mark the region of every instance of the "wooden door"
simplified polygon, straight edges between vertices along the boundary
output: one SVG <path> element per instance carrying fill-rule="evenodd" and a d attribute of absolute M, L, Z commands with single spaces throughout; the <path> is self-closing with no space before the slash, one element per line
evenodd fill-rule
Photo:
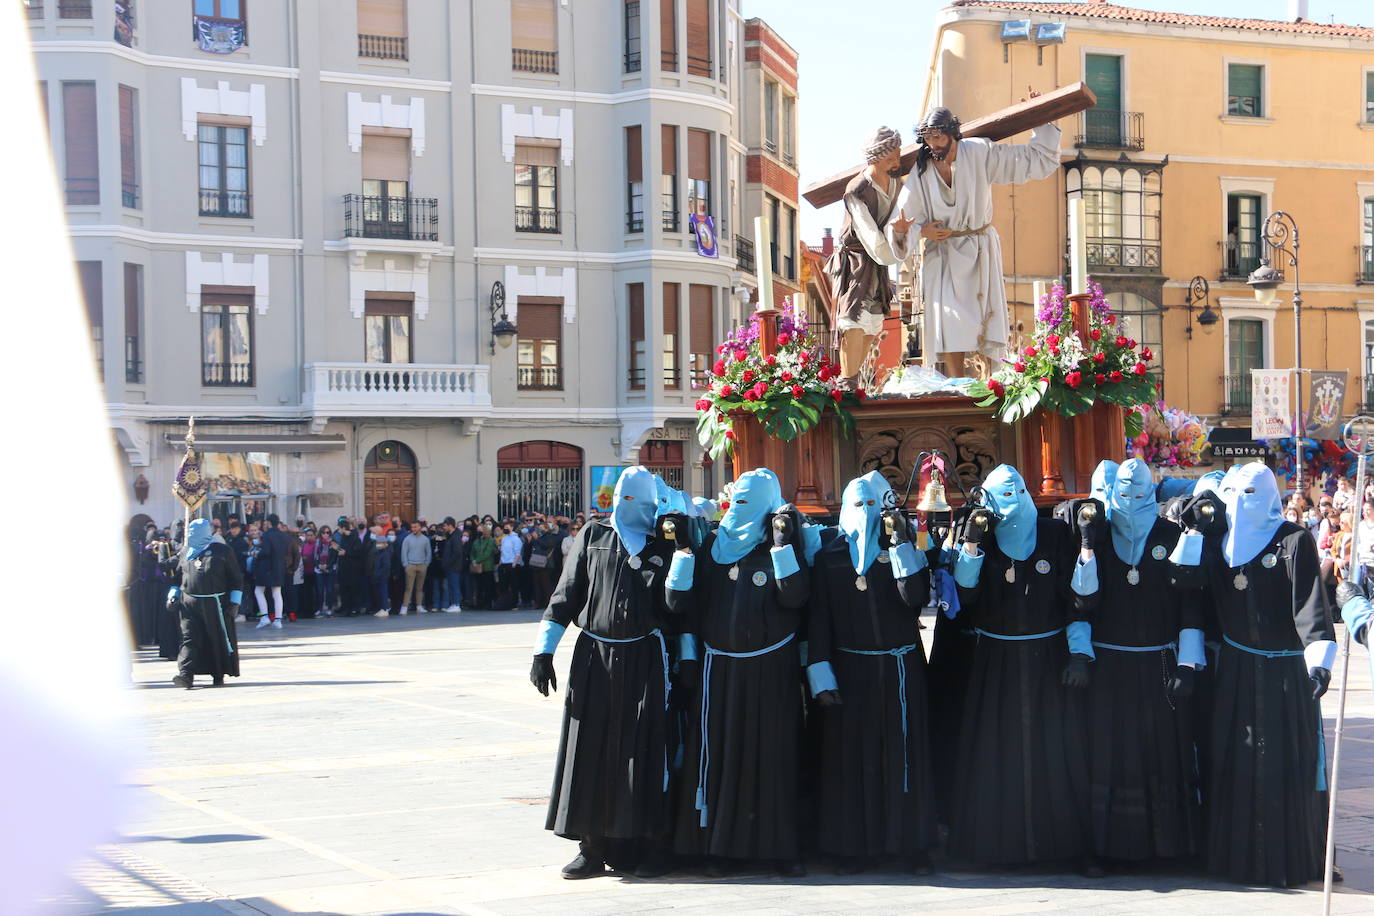
<path fill-rule="evenodd" d="M 416 485 L 414 470 L 365 471 L 364 490 L 365 511 L 370 521 L 377 513 L 386 512 L 407 522 L 416 518 Z"/>

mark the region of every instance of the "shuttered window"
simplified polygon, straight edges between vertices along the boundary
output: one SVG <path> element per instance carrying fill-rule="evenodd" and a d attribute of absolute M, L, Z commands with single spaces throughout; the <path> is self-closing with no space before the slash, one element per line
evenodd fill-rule
<path fill-rule="evenodd" d="M 1264 69 L 1262 65 L 1240 64 L 1233 63 L 1228 65 L 1228 114 L 1233 116 L 1264 117 L 1262 92 Z"/>
<path fill-rule="evenodd" d="M 637 125 L 625 128 L 627 197 L 626 232 L 643 232 L 644 203 L 642 127 Z"/>
<path fill-rule="evenodd" d="M 123 207 L 138 208 L 140 204 L 137 168 L 137 153 L 136 90 L 130 87 L 122 85 L 118 87 L 120 152 L 121 162 L 121 194 Z"/>
<path fill-rule="evenodd" d="M 209 387 L 251 387 L 254 383 L 254 339 L 252 313 L 253 293 L 202 292 L 201 301 L 202 335 L 202 385 Z"/>
<path fill-rule="evenodd" d="M 677 49 L 677 21 L 676 14 L 677 0 L 660 0 L 661 70 L 674 73 L 678 70 Z"/>
<path fill-rule="evenodd" d="M 518 388 L 526 390 L 561 390 L 563 386 L 561 370 L 562 300 L 554 297 L 519 297 L 517 305 L 516 323 L 518 330 L 517 353 L 517 374 Z"/>
<path fill-rule="evenodd" d="M 1365 123 L 1374 123 L 1374 71 L 1370 71 L 1365 73 L 1364 101 Z"/>
<path fill-rule="evenodd" d="M 675 283 L 664 283 L 662 290 L 662 344 L 664 375 L 663 381 L 665 389 L 677 389 L 681 387 L 681 368 L 679 363 L 680 335 L 680 285 Z"/>
<path fill-rule="evenodd" d="M 557 74 L 558 70 L 556 0 L 511 0 L 512 34 L 512 68 L 517 71 Z"/>
<path fill-rule="evenodd" d="M 641 70 L 641 19 L 640 0 L 626 0 L 624 12 L 624 69 L 626 73 L 635 73 Z"/>
<path fill-rule="evenodd" d="M 709 386 L 709 373 L 715 346 L 715 335 L 713 323 L 713 289 L 710 285 L 692 284 L 689 288 L 690 351 L 689 368 L 693 387 L 700 388 Z"/>
<path fill-rule="evenodd" d="M 558 160 L 559 146 L 556 141 L 523 140 L 517 142 L 515 154 L 515 227 L 517 231 L 557 233 L 559 229 L 558 206 Z"/>
<path fill-rule="evenodd" d="M 143 303 L 143 268 L 141 264 L 125 263 L 123 267 L 124 273 L 124 323 L 126 382 L 136 384 L 143 383 L 143 351 L 141 335 Z"/>
<path fill-rule="evenodd" d="M 409 130 L 402 133 L 379 133 L 365 132 L 362 139 L 362 166 L 364 179 L 389 180 L 409 182 L 410 144 Z"/>
<path fill-rule="evenodd" d="M 402 37 L 407 34 L 406 23 L 406 0 L 357 0 L 357 21 L 359 34 L 379 36 Z"/>
<path fill-rule="evenodd" d="M 103 306 L 102 263 L 98 261 L 78 261 L 76 265 L 91 336 L 94 357 L 98 376 L 103 379 Z"/>
<path fill-rule="evenodd" d="M 62 83 L 65 162 L 65 179 L 66 203 L 70 205 L 99 204 L 99 169 L 96 91 L 94 82 L 81 81 Z"/>
<path fill-rule="evenodd" d="M 642 390 L 645 386 L 646 354 L 644 300 L 644 285 L 640 283 L 631 283 L 627 287 L 629 338 L 629 387 L 634 390 Z"/>
<path fill-rule="evenodd" d="M 712 172 L 711 149 L 711 133 L 703 130 L 688 129 L 688 179 L 689 212 L 702 215 L 711 213 L 711 184 Z"/>
<path fill-rule="evenodd" d="M 680 219 L 678 201 L 677 161 L 678 157 L 678 126 L 663 124 L 661 128 L 661 153 L 662 165 L 661 188 L 662 227 L 666 231 L 676 232 L 680 230 Z"/>
<path fill-rule="evenodd" d="M 712 76 L 712 64 L 710 22 L 710 12 L 711 0 L 686 0 L 687 54 L 687 70 L 689 74 L 708 78 Z"/>

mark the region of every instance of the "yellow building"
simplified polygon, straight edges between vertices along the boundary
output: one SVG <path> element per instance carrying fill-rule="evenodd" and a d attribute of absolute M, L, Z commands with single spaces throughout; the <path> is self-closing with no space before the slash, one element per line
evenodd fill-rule
<path fill-rule="evenodd" d="M 1249 426 L 1249 369 L 1294 365 L 1293 281 L 1297 272 L 1283 262 L 1284 282 L 1270 306 L 1260 304 L 1244 280 L 1266 254 L 1261 231 L 1266 215 L 1279 209 L 1291 215 L 1300 230 L 1299 266 L 1302 292 L 1302 366 L 1350 370 L 1347 412 L 1374 406 L 1374 29 L 1312 22 L 1227 19 L 1132 9 L 1102 2 L 1044 3 L 1003 0 L 958 0 L 940 13 L 919 110 L 942 103 L 966 121 L 1019 101 L 1031 87 L 1044 92 L 1084 78 L 1098 95 L 1098 108 L 1061 122 L 1063 168 L 1057 176 L 1033 184 L 998 188 L 995 211 L 1013 320 L 1030 330 L 1034 281 L 1053 282 L 1066 272 L 1066 200 L 1081 193 L 1087 201 L 1089 274 L 1100 282 L 1136 336 L 1160 354 L 1165 400 L 1231 426 Z M 1190 279 L 1206 279 L 1210 297 L 1187 308 Z"/>

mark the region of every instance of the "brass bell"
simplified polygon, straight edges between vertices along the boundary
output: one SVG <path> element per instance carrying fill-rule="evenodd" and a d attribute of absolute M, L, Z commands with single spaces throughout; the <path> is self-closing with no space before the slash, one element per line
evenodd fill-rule
<path fill-rule="evenodd" d="M 938 469 L 932 468 L 930 481 L 925 488 L 921 499 L 916 506 L 916 510 L 929 513 L 940 513 L 952 511 L 952 507 L 948 504 L 942 477 Z"/>
<path fill-rule="evenodd" d="M 1085 503 L 1081 508 L 1079 513 L 1081 521 L 1091 522 L 1097 518 L 1097 510 L 1095 505 L 1091 503 Z"/>
<path fill-rule="evenodd" d="M 666 540 L 676 540 L 676 528 L 675 524 L 671 519 L 667 519 L 662 524 L 662 532 Z"/>

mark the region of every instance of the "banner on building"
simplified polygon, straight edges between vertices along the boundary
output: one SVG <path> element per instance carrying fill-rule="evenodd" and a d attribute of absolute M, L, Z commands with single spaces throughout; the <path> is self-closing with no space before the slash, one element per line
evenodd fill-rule
<path fill-rule="evenodd" d="M 1347 370 L 1329 371 L 1315 371 L 1311 371 L 1311 388 L 1309 409 L 1307 413 L 1305 435 L 1311 438 L 1335 440 L 1341 437 L 1341 423 L 1343 402 L 1347 385 L 1348 374 Z"/>
<path fill-rule="evenodd" d="M 697 250 L 700 256 L 711 258 L 719 258 L 718 245 L 713 217 L 706 215 L 691 214 L 688 221 L 689 229 L 695 237 Z"/>
<path fill-rule="evenodd" d="M 597 513 L 609 513 L 613 507 L 613 499 L 615 487 L 620 475 L 625 468 L 621 466 L 590 466 L 591 494 L 590 511 Z"/>
<path fill-rule="evenodd" d="M 1293 435 L 1291 396 L 1292 369 L 1252 369 L 1252 422 L 1253 434 L 1256 439 L 1286 438 Z"/>
<path fill-rule="evenodd" d="M 246 27 L 242 21 L 225 21 L 197 15 L 194 19 L 198 45 L 201 50 L 209 53 L 228 54 L 235 52 L 246 44 Z"/>
<path fill-rule="evenodd" d="M 118 43 L 127 47 L 133 47 L 135 23 L 134 14 L 134 0 L 117 0 L 114 4 L 114 40 Z"/>

